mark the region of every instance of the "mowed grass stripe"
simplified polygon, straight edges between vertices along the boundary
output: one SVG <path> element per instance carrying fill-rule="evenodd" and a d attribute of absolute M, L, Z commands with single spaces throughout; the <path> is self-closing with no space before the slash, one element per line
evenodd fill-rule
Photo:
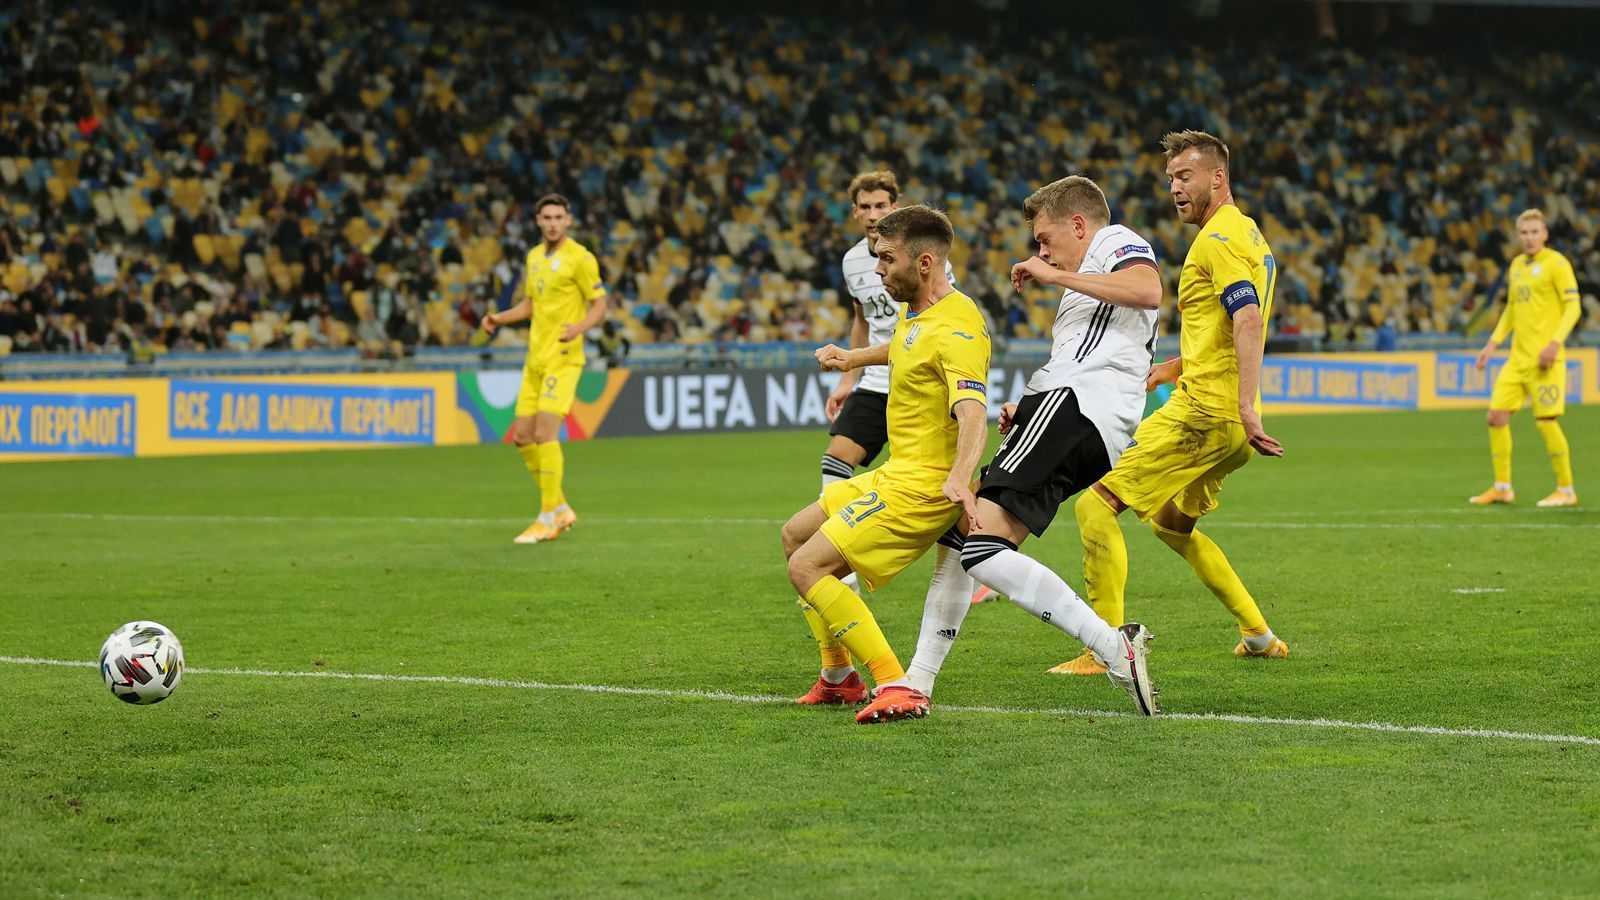
<path fill-rule="evenodd" d="M 189 667 L 188 672 L 201 675 L 244 676 L 279 678 L 312 678 L 390 683 L 459 685 L 505 689 L 567 691 L 617 695 L 704 700 L 763 705 L 792 704 L 792 698 L 706 690 L 649 688 L 614 685 L 558 683 L 463 676 L 407 675 L 321 671 L 286 671 L 261 669 Z M 1226 713 L 1164 713 L 1161 718 L 1167 721 L 1221 722 L 1244 725 L 1324 728 L 1461 738 L 1498 739 L 1600 747 L 1600 737 L 1508 731 L 1499 729 L 1459 728 L 1374 722 L 1356 722 L 1322 718 L 1261 717 Z M 997 715 L 1044 715 L 1101 718 L 1141 718 L 1129 711 L 958 705 L 938 705 L 937 712 Z M 83 668 L 97 668 L 93 661 L 0 656 L 1 664 Z"/>
<path fill-rule="evenodd" d="M 0 513 L 0 518 L 42 518 L 62 520 L 159 523 L 265 524 L 409 524 L 433 526 L 503 526 L 526 525 L 532 518 L 468 518 L 450 517 L 153 514 L 80 513 L 68 512 L 23 512 L 19 513 Z M 1600 530 L 1600 522 L 1312 522 L 1263 519 L 1237 520 L 1222 517 L 1205 519 L 1207 527 L 1294 530 L 1450 530 L 1471 529 L 1522 530 Z M 665 517 L 581 517 L 579 523 L 595 525 L 647 525 L 780 526 L 787 520 L 776 518 Z"/>

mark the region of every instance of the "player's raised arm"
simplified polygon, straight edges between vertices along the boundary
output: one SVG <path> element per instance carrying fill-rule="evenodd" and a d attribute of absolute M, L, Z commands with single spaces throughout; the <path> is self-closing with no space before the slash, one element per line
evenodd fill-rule
<path fill-rule="evenodd" d="M 882 344 L 860 349 L 845 349 L 833 344 L 829 344 L 815 351 L 815 357 L 824 371 L 832 371 L 847 372 L 853 369 L 879 365 L 887 365 L 889 354 L 889 344 Z"/>
<path fill-rule="evenodd" d="M 825 406 L 825 412 L 830 422 L 836 419 L 859 377 L 859 371 L 855 369 L 845 370 L 838 383 L 827 399 Z M 850 348 L 855 349 L 863 349 L 868 346 L 869 336 L 869 327 L 864 315 L 861 304 L 857 301 L 854 305 L 854 314 L 850 334 Z"/>
<path fill-rule="evenodd" d="M 1013 265 L 1012 283 L 1019 291 L 1029 280 L 1052 286 L 1075 291 L 1112 305 L 1139 309 L 1158 309 L 1163 296 L 1163 287 L 1159 272 L 1153 263 L 1140 262 L 1110 273 L 1089 273 L 1071 272 L 1055 268 L 1037 256 Z"/>

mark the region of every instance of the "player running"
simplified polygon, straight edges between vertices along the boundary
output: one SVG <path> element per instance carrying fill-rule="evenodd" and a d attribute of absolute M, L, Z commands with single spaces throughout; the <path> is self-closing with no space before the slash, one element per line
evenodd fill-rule
<path fill-rule="evenodd" d="M 1543 212 L 1529 208 L 1517 218 L 1517 234 L 1524 253 L 1511 262 L 1507 306 L 1476 360 L 1476 368 L 1483 371 L 1496 347 L 1510 334 L 1513 338 L 1510 357 L 1495 381 L 1487 415 L 1495 482 L 1489 490 L 1468 499 L 1475 506 L 1514 502 L 1511 475 L 1512 442 L 1509 419 L 1531 396 L 1537 428 L 1544 440 L 1557 481 L 1556 490 L 1536 505 L 1544 508 L 1577 506 L 1568 442 L 1558 419 L 1564 414 L 1567 375 L 1564 342 L 1581 316 L 1579 292 L 1572 266 L 1564 255 L 1546 246 L 1548 235 Z"/>
<path fill-rule="evenodd" d="M 535 218 L 544 240 L 528 252 L 523 274 L 524 296 L 513 308 L 484 316 L 482 326 L 492 335 L 499 326 L 532 319 L 528 349 L 512 427 L 512 437 L 540 492 L 541 510 L 536 521 L 514 539 L 515 543 L 530 544 L 553 540 L 578 521 L 563 492 L 564 454 L 559 440 L 562 424 L 573 403 L 585 356 L 582 335 L 605 319 L 606 292 L 594 253 L 568 236 L 572 221 L 568 200 L 557 193 L 538 199 Z"/>
<path fill-rule="evenodd" d="M 1097 614 L 1114 625 L 1122 623 L 1128 552 L 1116 517 L 1129 508 L 1181 557 L 1237 620 L 1243 638 L 1233 651 L 1239 656 L 1288 657 L 1288 646 L 1276 637 L 1218 545 L 1195 528 L 1199 518 L 1215 509 L 1224 478 L 1249 460 L 1253 451 L 1266 456 L 1282 456 L 1282 444 L 1265 433 L 1257 406 L 1264 335 L 1275 286 L 1276 262 L 1256 223 L 1237 209 L 1230 190 L 1227 145 L 1205 132 L 1182 131 L 1163 137 L 1170 189 L 1181 221 L 1200 227 L 1180 274 L 1181 356 L 1152 367 L 1148 389 L 1177 380 L 1171 399 L 1136 428 L 1133 441 L 1108 473 L 1074 504 L 1083 544 L 1086 590 Z M 1101 670 L 1098 661 L 1086 654 L 1051 671 L 1090 675 Z"/>
<path fill-rule="evenodd" d="M 1019 291 L 1029 280 L 1062 288 L 1050 360 L 1032 375 L 1020 403 L 1002 406 L 1000 429 L 1007 436 L 983 474 L 976 501 L 976 524 L 954 554 L 942 549 L 926 604 L 917 651 L 909 667 L 909 684 L 928 695 L 970 606 L 962 570 L 1036 616 L 1084 643 L 1089 658 L 1110 663 L 1111 680 L 1128 690 L 1141 714 L 1154 715 L 1158 710 L 1145 659 L 1149 633 L 1135 622 L 1116 629 L 1098 617 L 1057 574 L 1017 549 L 1029 534 L 1042 536 L 1064 501 L 1104 476 L 1127 446 L 1144 410 L 1146 378 L 1151 367 L 1162 283 L 1150 242 L 1127 227 L 1113 224 L 1102 189 L 1085 176 L 1070 176 L 1038 189 L 1022 207 L 1040 251 L 1012 268 L 1012 282 Z"/>
<path fill-rule="evenodd" d="M 888 365 L 891 379 L 884 420 L 891 457 L 882 467 L 827 486 L 820 500 L 797 512 L 781 530 L 790 581 L 803 600 L 801 608 L 821 650 L 822 676 L 800 703 L 846 703 L 867 700 L 867 691 L 850 663 L 851 654 L 864 662 L 878 685 L 874 700 L 856 717 L 860 724 L 927 715 L 928 699 L 904 683 L 905 672 L 862 598 L 840 580 L 853 570 L 870 589 L 881 588 L 934 544 L 972 504 L 970 484 L 986 439 L 990 338 L 976 303 L 950 286 L 946 267 L 954 230 L 944 214 L 916 204 L 892 212 L 878 221 L 876 270 L 891 298 L 907 307 L 888 344 L 848 351 L 830 344 L 816 352 L 824 369 L 844 371 L 870 365 Z"/>

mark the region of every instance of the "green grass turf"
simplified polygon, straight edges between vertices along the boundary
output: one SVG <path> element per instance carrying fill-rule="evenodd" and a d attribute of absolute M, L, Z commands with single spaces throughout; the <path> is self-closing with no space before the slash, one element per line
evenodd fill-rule
<path fill-rule="evenodd" d="M 1077 647 L 1006 603 L 977 607 L 945 669 L 931 719 L 863 729 L 844 710 L 536 689 L 191 673 L 171 701 L 145 709 L 114 702 L 91 669 L 0 664 L 0 894 L 394 895 L 784 894 L 1354 896 L 1595 895 L 1600 889 L 1600 746 L 1171 719 L 941 710 L 937 704 L 1123 711 L 1128 699 L 1104 680 L 1043 675 Z M 775 523 L 815 496 L 822 434 L 605 440 L 568 446 L 569 492 L 583 520 L 573 533 L 545 547 L 512 546 L 533 489 L 514 452 L 496 447 L 0 466 L 0 654 L 90 661 L 105 634 L 127 619 L 156 618 L 178 631 L 192 667 L 460 676 L 794 696 L 814 677 L 815 652 L 785 583 Z M 1534 510 L 1551 481 L 1541 442 L 1525 417 L 1516 423 L 1519 506 L 1468 510 L 1463 499 L 1489 482 L 1480 412 L 1272 418 L 1289 456 L 1254 462 L 1232 479 L 1208 525 L 1294 651 L 1289 661 L 1236 660 L 1234 624 L 1176 557 L 1129 518 L 1129 611 L 1160 635 L 1152 662 L 1167 710 L 1598 736 L 1594 552 L 1600 532 L 1600 409 L 1575 409 L 1565 420 L 1590 510 Z M 869 600 L 904 659 L 910 658 L 930 562 L 926 559 Z M 1081 585 L 1076 533 L 1069 514 L 1029 549 Z"/>

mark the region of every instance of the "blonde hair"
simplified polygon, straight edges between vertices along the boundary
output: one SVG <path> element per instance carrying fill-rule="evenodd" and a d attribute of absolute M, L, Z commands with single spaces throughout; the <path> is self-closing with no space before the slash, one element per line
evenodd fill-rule
<path fill-rule="evenodd" d="M 1525 220 L 1536 219 L 1545 224 L 1545 216 L 1542 210 L 1537 208 L 1528 208 L 1519 214 L 1516 221 L 1519 224 Z"/>
<path fill-rule="evenodd" d="M 852 203 L 855 203 L 860 193 L 865 192 L 883 190 L 889 193 L 891 202 L 898 201 L 900 190 L 895 173 L 889 170 L 866 171 L 856 175 L 851 182 L 848 189 L 848 195 Z"/>
<path fill-rule="evenodd" d="M 1107 201 L 1102 190 L 1093 180 L 1081 175 L 1073 175 L 1058 180 L 1038 189 L 1024 201 L 1023 211 L 1026 221 L 1031 224 L 1042 211 L 1053 221 L 1060 222 L 1075 214 L 1080 214 L 1102 225 L 1109 224 L 1110 213 Z"/>
<path fill-rule="evenodd" d="M 1197 149 L 1210 156 L 1225 172 L 1229 171 L 1229 149 L 1222 140 L 1206 132 L 1195 130 L 1186 130 L 1167 133 L 1162 139 L 1161 144 L 1165 153 L 1165 160 L 1169 162 L 1180 153 L 1190 149 Z"/>

